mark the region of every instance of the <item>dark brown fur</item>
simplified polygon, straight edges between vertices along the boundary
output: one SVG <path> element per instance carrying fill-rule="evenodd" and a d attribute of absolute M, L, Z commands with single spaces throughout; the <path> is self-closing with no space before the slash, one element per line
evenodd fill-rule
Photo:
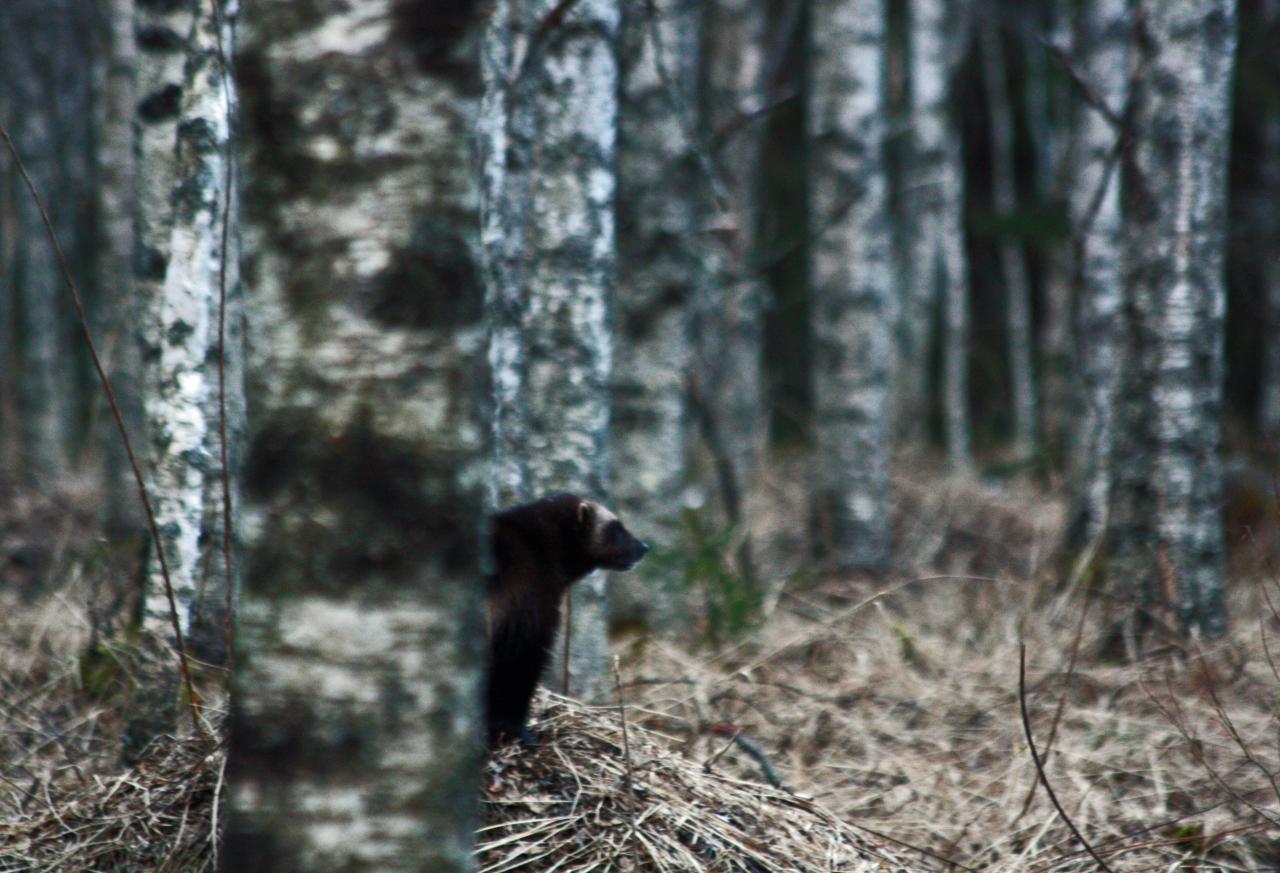
<path fill-rule="evenodd" d="M 490 747 L 511 739 L 534 742 L 525 725 L 532 696 L 549 659 L 560 618 L 560 600 L 572 584 L 596 569 L 628 570 L 644 556 L 649 547 L 633 537 L 611 513 L 596 503 L 568 494 L 558 494 L 499 512 L 491 518 L 491 533 L 496 572 L 490 579 L 488 595 L 490 656 L 487 687 L 487 728 Z"/>

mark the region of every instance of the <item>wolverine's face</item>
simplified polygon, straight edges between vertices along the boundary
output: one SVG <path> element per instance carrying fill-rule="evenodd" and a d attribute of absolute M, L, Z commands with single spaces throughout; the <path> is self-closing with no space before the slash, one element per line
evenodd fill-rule
<path fill-rule="evenodd" d="M 631 570 L 649 551 L 649 546 L 632 535 L 614 514 L 599 504 L 589 501 L 583 501 L 579 508 L 579 519 L 589 537 L 590 551 L 596 566 L 600 568 L 621 571 Z"/>

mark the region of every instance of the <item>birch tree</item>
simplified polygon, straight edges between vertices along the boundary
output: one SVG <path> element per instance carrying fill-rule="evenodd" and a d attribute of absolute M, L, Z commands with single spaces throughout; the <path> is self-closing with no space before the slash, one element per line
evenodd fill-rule
<path fill-rule="evenodd" d="M 1074 443 L 1079 448 L 1071 466 L 1082 481 L 1081 490 L 1085 534 L 1091 542 L 1106 526 L 1109 513 L 1117 394 L 1124 369 L 1122 359 L 1125 320 L 1136 314 L 1124 307 L 1122 252 L 1124 229 L 1120 195 L 1120 131 L 1117 121 L 1124 116 L 1129 94 L 1131 21 L 1127 0 L 1092 0 L 1081 7 L 1074 58 L 1100 105 L 1082 103 L 1077 116 L 1078 141 L 1075 178 L 1068 195 L 1074 234 L 1078 297 L 1079 375 L 1083 400 Z"/>
<path fill-rule="evenodd" d="M 815 340 L 815 424 L 819 453 L 822 542 L 828 560 L 836 567 L 885 569 L 890 560 L 889 507 L 889 416 L 893 353 L 891 243 L 883 162 L 885 9 L 880 1 L 833 0 L 813 6 L 810 123 L 813 214 L 832 217 L 812 246 Z"/>
<path fill-rule="evenodd" d="M 678 536 L 678 510 L 685 481 L 685 376 L 691 359 L 689 316 L 704 283 L 700 217 L 706 210 L 702 171 L 691 137 L 697 104 L 702 8 L 671 0 L 625 4 L 621 20 L 618 166 L 617 339 L 612 390 L 612 495 L 616 507 L 631 528 L 658 542 L 670 542 Z M 670 620 L 679 611 L 662 584 L 660 564 L 649 563 L 610 578 L 610 613 L 614 620 L 647 617 Z"/>
<path fill-rule="evenodd" d="M 1158 566 L 1184 630 L 1213 637 L 1225 632 L 1219 434 L 1224 368 L 1222 348 L 1225 306 L 1223 256 L 1230 83 L 1235 44 L 1235 6 L 1233 0 L 1182 0 L 1141 4 L 1139 45 L 1144 72 L 1135 120 L 1133 229 L 1129 250 L 1136 292 L 1150 300 L 1151 435 Z"/>
<path fill-rule="evenodd" d="M 481 731 L 483 459 L 483 308 L 476 252 L 476 194 L 469 157 L 477 84 L 475 22 L 461 6 L 457 15 L 419 15 L 417 6 L 382 0 L 303 8 L 290 0 L 263 0 L 244 6 L 236 81 L 243 104 L 243 219 L 247 318 L 253 328 L 245 383 L 252 413 L 244 458 L 245 559 L 230 737 L 229 817 L 222 859 L 223 870 L 461 871 L 471 869 Z"/>
<path fill-rule="evenodd" d="M 562 490 L 603 498 L 608 484 L 609 388 L 613 370 L 612 313 L 615 266 L 614 214 L 618 71 L 616 45 L 620 9 L 614 0 L 584 0 L 566 9 L 548 0 L 531 4 L 499 0 L 491 13 L 483 48 L 485 91 L 480 126 L 484 195 L 482 234 L 491 334 L 490 352 L 495 386 L 494 431 L 495 475 L 491 499 L 500 506 Z M 570 692 L 592 697 L 604 691 L 607 633 L 604 574 L 596 573 L 574 586 L 568 615 Z"/>
<path fill-rule="evenodd" d="M 98 90 L 102 97 L 96 108 L 95 121 L 98 131 L 97 165 L 98 195 L 102 217 L 96 283 L 101 295 L 99 321 L 108 348 L 106 354 L 112 385 L 130 434 L 142 434 L 141 392 L 142 378 L 141 350 L 132 331 L 139 317 L 134 278 L 136 199 L 134 120 L 138 60 L 134 0 L 110 0 L 104 4 L 101 29 L 104 55 L 99 61 Z M 90 397 L 98 427 L 93 437 L 103 456 L 108 530 L 129 533 L 141 527 L 138 500 L 122 444 L 101 391 Z"/>
<path fill-rule="evenodd" d="M 1005 294 L 1005 314 L 1007 345 L 1007 364 L 1010 378 L 1013 421 L 1013 448 L 1016 458 L 1027 459 L 1035 452 L 1037 444 L 1038 412 L 1034 359 L 1034 341 L 1031 320 L 1031 288 L 1023 246 L 1016 237 L 1005 236 L 999 244 L 999 258 Z M 980 28 L 980 56 L 990 122 L 991 143 L 992 198 L 995 211 L 1006 219 L 1014 214 L 1019 206 L 1015 175 L 1013 114 L 1010 103 L 1003 40 L 999 25 L 997 4 L 989 1 Z"/>
<path fill-rule="evenodd" d="M 964 249 L 961 137 L 949 121 L 950 82 L 965 42 L 970 6 L 961 0 L 911 0 L 909 42 L 910 121 L 913 144 L 903 182 L 909 238 L 905 282 L 901 356 L 903 395 L 899 415 L 908 422 L 924 420 L 928 382 L 928 337 L 935 305 L 942 308 L 942 361 L 941 388 L 943 431 L 948 458 L 955 469 L 967 469 L 970 462 L 970 426 L 967 397 L 969 320 L 967 262 Z"/>
<path fill-rule="evenodd" d="M 760 169 L 764 123 L 779 96 L 769 91 L 765 44 L 768 33 L 764 0 L 715 0 L 704 8 L 702 131 L 714 161 L 714 177 L 709 180 L 716 213 L 705 216 L 711 233 L 704 251 L 712 265 L 693 315 L 695 367 L 694 401 L 702 418 L 700 430 L 717 472 L 719 500 L 728 523 L 744 523 L 744 504 L 752 488 L 764 440 L 764 396 L 761 367 L 764 287 L 760 271 Z"/>
<path fill-rule="evenodd" d="M 150 448 L 150 495 L 165 561 L 151 555 L 143 607 L 145 631 L 172 650 L 187 648 L 204 663 L 223 664 L 227 659 L 230 568 L 224 546 L 222 411 L 228 412 L 227 440 L 236 438 L 244 418 L 240 379 L 238 238 L 223 224 L 231 221 L 229 142 L 234 98 L 223 61 L 231 59 L 235 4 L 189 3 L 190 31 L 180 40 L 187 52 L 173 123 L 156 125 L 174 132 L 171 163 L 162 143 L 157 142 L 156 171 L 170 170 L 173 188 L 164 202 L 146 201 L 148 235 L 162 247 L 147 254 L 166 259 L 148 266 L 164 276 L 151 299 L 143 329 L 148 332 L 147 384 L 144 405 Z M 126 757 L 135 757 L 155 734 L 172 728 L 176 705 L 174 674 L 166 658 L 143 672 L 126 735 Z M 219 347 L 224 301 L 232 328 L 224 348 Z M 166 66 L 171 59 L 163 54 L 156 66 Z M 167 224 L 167 240 L 158 240 Z M 220 361 L 230 362 L 220 373 Z"/>

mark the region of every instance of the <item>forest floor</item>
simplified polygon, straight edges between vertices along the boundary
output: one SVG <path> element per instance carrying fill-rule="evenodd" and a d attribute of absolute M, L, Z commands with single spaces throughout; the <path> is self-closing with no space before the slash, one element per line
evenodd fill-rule
<path fill-rule="evenodd" d="M 508 748 L 487 762 L 480 860 L 485 870 L 902 870 L 1067 871 L 1100 869 L 1090 850 L 1111 870 L 1280 870 L 1280 614 L 1280 582 L 1268 568 L 1276 529 L 1252 524 L 1250 537 L 1234 537 L 1231 635 L 1202 645 L 1157 634 L 1137 653 L 1110 619 L 1113 604 L 1073 567 L 1057 565 L 1064 512 L 1053 496 L 1031 486 L 994 487 L 918 474 L 900 477 L 895 533 L 906 570 L 878 579 L 820 579 L 766 551 L 770 541 L 789 549 L 785 535 L 765 531 L 760 557 L 775 579 L 756 623 L 715 645 L 636 636 L 616 640 L 618 699 L 590 708 L 543 691 L 535 708 L 539 749 Z M 215 814 L 225 760 L 217 741 L 192 737 L 158 742 L 136 768 L 119 764 L 120 737 L 130 654 L 119 626 L 122 598 L 137 576 L 133 550 L 104 546 L 76 493 L 53 499 L 6 491 L 0 520 L 0 644 L 0 871 L 211 871 Z M 1028 748 L 1027 727 L 1043 763 L 1043 781 Z M 781 507 L 793 497 L 782 483 L 772 498 Z M 1026 678 L 1020 683 L 1020 646 L 1026 644 Z"/>

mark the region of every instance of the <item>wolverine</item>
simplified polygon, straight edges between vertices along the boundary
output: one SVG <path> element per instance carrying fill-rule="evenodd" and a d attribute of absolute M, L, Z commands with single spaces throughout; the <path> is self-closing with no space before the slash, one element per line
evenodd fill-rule
<path fill-rule="evenodd" d="M 525 727 L 532 698 L 549 658 L 559 623 L 562 595 L 577 581 L 597 569 L 625 571 L 635 566 L 650 548 L 631 534 L 616 516 L 600 504 L 563 492 L 498 512 L 491 519 L 491 540 L 496 570 L 488 583 L 489 652 L 486 711 L 488 741 L 490 748 L 516 739 L 529 746 L 537 742 Z"/>

